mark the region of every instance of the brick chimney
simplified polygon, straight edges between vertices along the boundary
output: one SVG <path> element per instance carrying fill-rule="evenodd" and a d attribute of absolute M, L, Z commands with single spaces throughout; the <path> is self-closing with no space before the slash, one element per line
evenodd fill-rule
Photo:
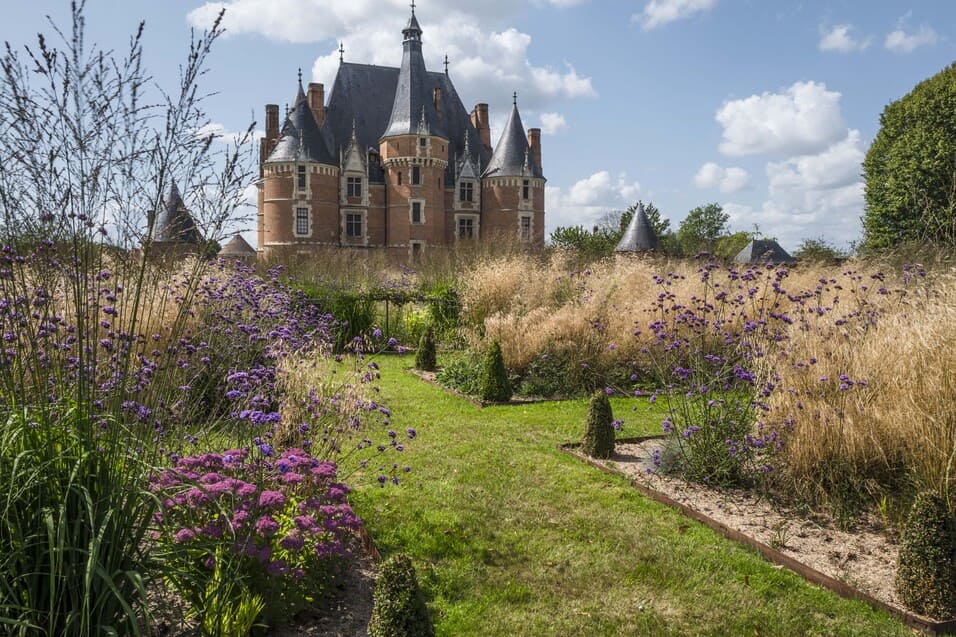
<path fill-rule="evenodd" d="M 309 105 L 317 124 L 320 128 L 324 125 L 326 117 L 326 109 L 324 103 L 324 85 L 321 83 L 309 83 L 308 88 L 308 101 Z"/>
<path fill-rule="evenodd" d="M 490 152 L 491 148 L 491 140 L 489 118 L 488 107 L 488 103 L 477 103 L 471 114 L 471 119 L 473 124 L 477 130 L 482 143 Z"/>
<path fill-rule="evenodd" d="M 274 104 L 267 104 L 265 108 L 265 136 L 260 145 L 260 162 L 264 161 L 273 150 L 279 137 L 279 106 Z"/>
<path fill-rule="evenodd" d="M 528 130 L 528 140 L 534 160 L 539 168 L 543 170 L 541 161 L 541 129 L 537 128 L 532 128 Z"/>

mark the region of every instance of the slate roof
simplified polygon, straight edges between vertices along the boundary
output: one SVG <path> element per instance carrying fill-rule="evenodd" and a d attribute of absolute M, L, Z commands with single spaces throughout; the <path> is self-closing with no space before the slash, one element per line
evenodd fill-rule
<path fill-rule="evenodd" d="M 790 264 L 796 261 L 774 240 L 765 239 L 761 240 L 753 240 L 735 256 L 734 261 L 739 263 Z"/>
<path fill-rule="evenodd" d="M 157 242 L 198 244 L 201 237 L 193 219 L 186 209 L 181 194 L 174 179 L 170 187 L 169 193 L 162 209 L 158 211 L 152 229 L 152 239 Z"/>
<path fill-rule="evenodd" d="M 408 24 L 404 30 L 403 55 L 393 99 L 389 122 L 381 137 L 421 134 L 433 135 L 449 139 L 442 126 L 434 103 L 432 87 L 422 54 L 421 29 L 413 12 Z"/>
<path fill-rule="evenodd" d="M 228 257 L 243 257 L 256 256 L 257 252 L 240 234 L 236 234 L 219 252 L 219 256 Z"/>
<path fill-rule="evenodd" d="M 347 147 L 351 140 L 353 119 L 355 123 L 355 131 L 361 147 L 378 149 L 380 141 L 389 125 L 400 72 L 399 68 L 344 62 L 340 66 L 328 98 L 324 133 L 329 146 L 335 155 Z M 483 168 L 490 161 L 490 154 L 483 146 L 477 131 L 471 122 L 469 111 L 464 106 L 449 76 L 440 72 L 428 72 L 426 86 L 430 102 L 434 87 L 442 90 L 442 119 L 441 124 L 449 144 L 449 166 L 446 172 L 445 183 L 455 183 L 454 167 L 463 157 L 465 135 L 469 137 L 470 156 L 476 165 Z"/>
<path fill-rule="evenodd" d="M 637 210 L 616 247 L 614 252 L 637 252 L 658 250 L 659 242 L 646 214 L 643 203 L 639 203 Z"/>
<path fill-rule="evenodd" d="M 309 162 L 337 166 L 339 162 L 334 157 L 327 144 L 326 137 L 319 128 L 311 111 L 300 81 L 295 102 L 284 124 L 278 142 L 264 163 Z"/>
<path fill-rule="evenodd" d="M 495 148 L 492 158 L 483 173 L 483 177 L 504 176 L 520 176 L 543 177 L 541 169 L 535 162 L 516 104 L 512 108 L 509 119 Z"/>

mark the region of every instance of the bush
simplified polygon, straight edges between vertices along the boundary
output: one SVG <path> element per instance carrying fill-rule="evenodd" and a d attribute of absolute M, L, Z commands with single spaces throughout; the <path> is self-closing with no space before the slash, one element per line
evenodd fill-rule
<path fill-rule="evenodd" d="M 436 378 L 441 384 L 463 394 L 470 396 L 480 396 L 481 390 L 482 366 L 480 362 L 467 356 L 453 359 L 451 362 L 447 362 L 441 370 L 437 373 Z"/>
<path fill-rule="evenodd" d="M 482 400 L 490 402 L 506 402 L 510 400 L 513 392 L 506 368 L 504 364 L 500 343 L 494 341 L 487 354 L 484 363 L 482 372 L 480 396 Z"/>
<path fill-rule="evenodd" d="M 429 637 L 435 634 L 434 629 L 428 614 L 423 595 L 418 585 L 413 566 L 409 557 L 401 554 L 390 558 L 383 563 L 380 569 L 373 596 L 373 609 L 368 631 L 369 637 Z"/>
<path fill-rule="evenodd" d="M 615 437 L 614 428 L 612 424 L 613 418 L 611 406 L 607 394 L 602 390 L 595 393 L 591 398 L 581 450 L 589 456 L 597 458 L 608 458 L 614 453 Z"/>
<path fill-rule="evenodd" d="M 415 359 L 415 368 L 424 371 L 434 371 L 437 365 L 436 356 L 436 349 L 433 330 L 430 326 L 421 337 Z"/>
<path fill-rule="evenodd" d="M 902 533 L 896 584 L 898 593 L 904 604 L 915 611 L 935 618 L 948 619 L 956 616 L 956 522 L 942 497 L 931 493 L 923 493 L 916 498 Z"/>

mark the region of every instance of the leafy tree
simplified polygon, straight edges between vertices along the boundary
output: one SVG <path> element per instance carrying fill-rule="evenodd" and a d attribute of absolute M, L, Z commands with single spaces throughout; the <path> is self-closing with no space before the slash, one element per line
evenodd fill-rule
<path fill-rule="evenodd" d="M 585 259 L 598 259 L 610 254 L 614 246 L 610 238 L 596 227 L 594 231 L 589 231 L 580 226 L 572 226 L 568 227 L 557 227 L 550 236 L 550 242 L 553 247 L 575 251 Z"/>
<path fill-rule="evenodd" d="M 956 243 L 956 62 L 936 75 L 918 84 L 910 93 L 886 106 L 880 118 L 881 127 L 864 160 L 863 169 L 865 180 L 864 249 L 877 250 L 907 242 L 937 241 L 949 244 Z"/>
<path fill-rule="evenodd" d="M 699 206 L 690 211 L 685 219 L 681 222 L 677 232 L 677 238 L 681 248 L 685 254 L 695 254 L 699 252 L 715 252 L 719 238 L 728 234 L 727 223 L 729 219 L 729 214 L 724 212 L 721 206 L 716 203 L 712 203 L 705 206 Z"/>
<path fill-rule="evenodd" d="M 550 242 L 555 247 L 574 250 L 584 257 L 591 259 L 602 258 L 611 254 L 621 238 L 641 202 L 637 202 L 624 210 L 609 211 L 600 217 L 592 230 L 588 231 L 581 226 L 559 227 L 552 232 Z M 652 227 L 665 250 L 669 246 L 676 247 L 676 239 L 670 227 L 670 220 L 662 216 L 658 208 L 652 202 L 645 205 L 645 212 Z"/>
<path fill-rule="evenodd" d="M 723 259 L 732 259 L 751 242 L 750 241 L 756 238 L 756 232 L 739 231 L 719 237 L 716 242 L 713 252 L 715 255 Z"/>
<path fill-rule="evenodd" d="M 844 251 L 840 250 L 835 247 L 822 237 L 818 238 L 805 238 L 792 256 L 797 259 L 803 261 L 814 261 L 826 263 L 834 263 L 845 259 L 847 255 Z"/>

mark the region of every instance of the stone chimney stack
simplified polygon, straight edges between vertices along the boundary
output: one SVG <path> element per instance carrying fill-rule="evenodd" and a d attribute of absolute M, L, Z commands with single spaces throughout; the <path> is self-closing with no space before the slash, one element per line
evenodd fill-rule
<path fill-rule="evenodd" d="M 479 137 L 483 145 L 490 151 L 491 149 L 491 139 L 489 118 L 488 103 L 477 103 L 471 114 L 471 119 L 473 124 L 479 133 Z"/>
<path fill-rule="evenodd" d="M 532 128 L 528 130 L 528 140 L 534 160 L 539 168 L 543 170 L 541 156 L 541 129 L 537 128 Z"/>
<path fill-rule="evenodd" d="M 308 88 L 308 101 L 309 105 L 317 124 L 320 128 L 324 125 L 326 117 L 326 109 L 324 103 L 324 85 L 321 83 L 309 83 Z"/>
<path fill-rule="evenodd" d="M 265 136 L 260 142 L 260 164 L 267 158 L 274 148 L 279 136 L 279 105 L 267 104 L 265 108 L 266 112 L 265 121 Z"/>

